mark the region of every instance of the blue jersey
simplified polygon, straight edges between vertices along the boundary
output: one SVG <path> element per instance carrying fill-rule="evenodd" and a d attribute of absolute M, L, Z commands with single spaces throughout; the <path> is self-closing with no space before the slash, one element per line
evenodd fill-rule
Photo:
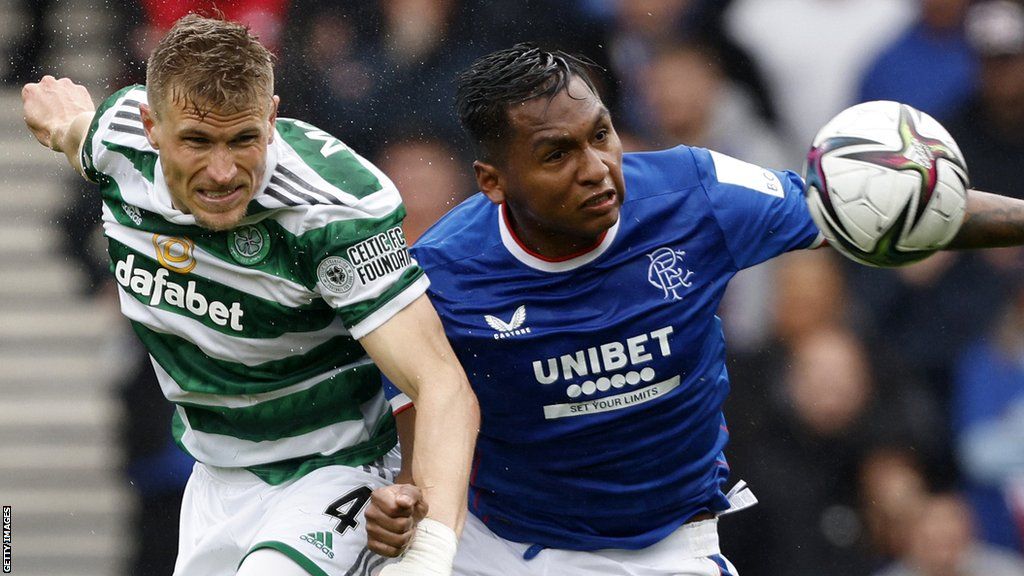
<path fill-rule="evenodd" d="M 695 514 L 729 507 L 721 488 L 729 472 L 723 454 L 728 435 L 721 409 L 728 390 L 723 337 L 716 310 L 729 279 L 738 271 L 789 250 L 813 245 L 819 235 L 802 198 L 802 182 L 796 174 L 770 171 L 701 149 L 679 147 L 665 151 L 624 155 L 625 197 L 617 224 L 587 253 L 559 262 L 541 259 L 520 246 L 504 219 L 503 209 L 479 193 L 456 207 L 423 236 L 412 252 L 431 280 L 429 293 L 481 405 L 482 421 L 471 478 L 470 509 L 494 532 L 505 539 L 561 549 L 642 548 L 659 541 Z"/>

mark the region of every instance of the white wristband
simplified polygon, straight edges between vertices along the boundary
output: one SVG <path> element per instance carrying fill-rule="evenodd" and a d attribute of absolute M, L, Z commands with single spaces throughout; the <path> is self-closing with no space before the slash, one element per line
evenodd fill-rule
<path fill-rule="evenodd" d="M 450 576 L 457 547 L 457 538 L 455 532 L 443 523 L 425 517 L 418 524 L 411 543 L 398 563 L 387 566 L 380 572 L 380 576 Z"/>

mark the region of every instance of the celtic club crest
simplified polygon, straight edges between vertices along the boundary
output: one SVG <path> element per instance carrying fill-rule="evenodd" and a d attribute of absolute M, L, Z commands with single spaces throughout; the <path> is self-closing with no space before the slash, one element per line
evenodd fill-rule
<path fill-rule="evenodd" d="M 240 226 L 231 232 L 228 236 L 228 246 L 229 252 L 234 260 L 243 265 L 250 266 L 258 264 L 266 258 L 270 251 L 270 237 L 268 231 L 260 222 L 256 224 Z"/>
<path fill-rule="evenodd" d="M 681 299 L 677 291 L 681 288 L 687 288 L 693 285 L 690 279 L 693 273 L 682 265 L 682 258 L 686 255 L 685 251 L 674 250 L 668 247 L 662 247 L 647 255 L 651 261 L 648 272 L 648 282 L 663 291 L 665 300 L 671 295 L 673 300 Z"/>

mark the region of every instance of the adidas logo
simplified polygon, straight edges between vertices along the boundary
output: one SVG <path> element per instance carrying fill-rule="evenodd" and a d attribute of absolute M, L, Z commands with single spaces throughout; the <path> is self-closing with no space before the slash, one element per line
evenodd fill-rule
<path fill-rule="evenodd" d="M 300 536 L 300 539 L 313 545 L 326 555 L 329 558 L 333 559 L 335 555 L 332 549 L 333 543 L 333 532 L 313 532 Z"/>
<path fill-rule="evenodd" d="M 525 322 L 526 318 L 526 309 L 524 305 L 517 308 L 510 320 L 507 323 L 500 318 L 490 315 L 485 315 L 484 318 L 488 325 L 495 330 L 494 339 L 502 339 L 531 332 L 530 327 L 521 328 Z"/>

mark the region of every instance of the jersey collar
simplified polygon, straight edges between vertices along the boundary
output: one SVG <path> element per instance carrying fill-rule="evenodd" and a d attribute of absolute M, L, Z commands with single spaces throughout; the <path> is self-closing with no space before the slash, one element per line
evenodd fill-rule
<path fill-rule="evenodd" d="M 547 259 L 527 249 L 514 233 L 509 225 L 505 211 L 505 204 L 500 204 L 497 213 L 498 225 L 502 242 L 505 247 L 514 258 L 531 268 L 545 272 L 553 273 L 570 271 L 590 263 L 606 252 L 616 237 L 621 221 L 621 211 L 620 217 L 611 228 L 606 231 L 595 245 L 579 253 L 557 260 Z"/>

